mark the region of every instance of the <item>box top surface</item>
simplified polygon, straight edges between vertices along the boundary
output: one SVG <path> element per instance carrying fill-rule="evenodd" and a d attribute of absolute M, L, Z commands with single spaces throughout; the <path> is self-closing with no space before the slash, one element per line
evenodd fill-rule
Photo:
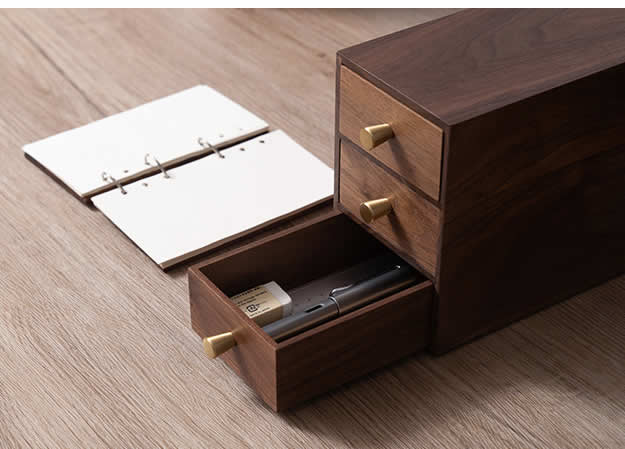
<path fill-rule="evenodd" d="M 467 10 L 339 51 L 341 58 L 377 85 L 402 101 L 426 112 L 448 125 L 453 125 L 619 64 L 625 62 L 625 10 Z"/>

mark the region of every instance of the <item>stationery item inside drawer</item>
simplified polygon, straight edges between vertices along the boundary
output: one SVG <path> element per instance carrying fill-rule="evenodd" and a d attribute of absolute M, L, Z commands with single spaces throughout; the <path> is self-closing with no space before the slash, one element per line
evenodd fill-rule
<path fill-rule="evenodd" d="M 262 326 L 290 315 L 292 311 L 292 303 L 290 295 L 281 288 L 274 280 L 245 291 L 234 296 L 231 299 L 246 315 L 255 321 L 258 325 Z"/>
<path fill-rule="evenodd" d="M 358 264 L 340 272 L 331 274 L 291 290 L 290 295 L 294 299 L 296 311 L 291 315 L 264 325 L 263 330 L 277 341 L 281 341 L 355 310 L 375 301 L 389 296 L 423 279 L 414 269 L 394 255 L 384 255 Z"/>

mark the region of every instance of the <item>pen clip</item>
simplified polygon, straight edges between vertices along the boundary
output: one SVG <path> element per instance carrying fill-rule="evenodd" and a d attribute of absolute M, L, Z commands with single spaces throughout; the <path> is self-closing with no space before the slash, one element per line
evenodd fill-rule
<path fill-rule="evenodd" d="M 363 280 L 355 282 L 346 286 L 340 287 L 339 287 L 332 289 L 329 295 L 329 298 L 333 298 L 335 294 L 339 293 L 348 289 L 367 279 L 363 279 Z M 401 268 L 401 265 L 397 264 L 395 264 L 389 271 L 388 269 L 389 272 Z"/>
<path fill-rule="evenodd" d="M 332 289 L 329 295 L 331 297 L 335 295 L 335 294 L 350 288 L 355 284 L 351 284 L 349 285 Z"/>

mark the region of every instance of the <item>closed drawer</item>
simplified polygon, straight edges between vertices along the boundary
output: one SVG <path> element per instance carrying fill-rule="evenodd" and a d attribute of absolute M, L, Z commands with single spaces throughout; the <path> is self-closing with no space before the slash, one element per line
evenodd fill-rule
<path fill-rule="evenodd" d="M 287 291 L 351 266 L 374 256 L 390 253 L 388 249 L 345 215 L 336 213 L 277 234 L 190 268 L 189 281 L 192 327 L 202 338 L 232 331 L 237 344 L 219 357 L 226 363 L 257 392 L 273 410 L 283 410 L 405 356 L 422 350 L 429 341 L 433 284 L 424 277 L 413 286 L 280 342 L 275 341 L 233 304 L 229 297 L 253 287 L 274 280 Z"/>
<path fill-rule="evenodd" d="M 340 68 L 339 116 L 339 132 L 353 142 L 360 145 L 360 133 L 364 128 L 375 125 L 389 124 L 394 136 L 369 151 L 377 159 L 412 185 L 418 188 L 435 200 L 439 200 L 443 135 L 443 131 L 435 125 L 359 76 L 344 66 Z"/>
<path fill-rule="evenodd" d="M 436 269 L 438 241 L 440 230 L 440 210 L 433 204 L 372 160 L 364 151 L 345 141 L 340 141 L 340 155 L 338 203 L 340 209 L 346 212 L 357 220 L 364 223 L 361 213 L 361 206 L 364 202 L 381 199 L 388 199 L 392 208 L 388 214 L 365 225 L 376 235 L 404 258 L 417 264 L 433 277 Z"/>

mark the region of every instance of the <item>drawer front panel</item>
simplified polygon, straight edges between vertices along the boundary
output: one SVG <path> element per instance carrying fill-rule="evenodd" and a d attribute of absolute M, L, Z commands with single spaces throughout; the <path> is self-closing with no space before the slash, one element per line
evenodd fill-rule
<path fill-rule="evenodd" d="M 387 365 L 403 357 L 422 351 L 428 345 L 431 328 L 431 308 L 433 287 L 431 281 L 426 281 L 321 326 L 315 330 L 294 338 L 288 345 L 280 345 L 276 355 L 277 373 L 278 409 L 285 409 L 361 376 L 377 368 Z"/>
<path fill-rule="evenodd" d="M 389 244 L 397 253 L 421 266 L 428 273 L 434 277 L 436 267 L 438 242 L 440 230 L 440 210 L 434 205 L 377 164 L 359 149 L 343 140 L 340 144 L 339 203 L 340 207 L 357 220 L 364 223 L 360 210 L 363 202 L 384 198 L 389 198 L 393 210 L 387 215 L 366 224 L 373 233 Z"/>
<path fill-rule="evenodd" d="M 342 65 L 340 71 L 339 132 L 356 144 L 360 144 L 360 131 L 366 127 L 383 124 L 390 124 L 394 136 L 369 151 L 373 156 L 414 186 L 420 189 L 435 200 L 439 200 L 443 135 L 443 131 L 438 127 Z"/>
<path fill-rule="evenodd" d="M 277 403 L 275 388 L 276 378 L 275 367 L 275 344 L 259 329 L 251 324 L 250 320 L 196 267 L 191 267 L 188 273 L 191 321 L 193 330 L 202 338 L 227 332 L 232 332 L 237 343 L 235 347 L 220 356 L 235 372 L 255 390 L 268 405 L 275 408 Z"/>

